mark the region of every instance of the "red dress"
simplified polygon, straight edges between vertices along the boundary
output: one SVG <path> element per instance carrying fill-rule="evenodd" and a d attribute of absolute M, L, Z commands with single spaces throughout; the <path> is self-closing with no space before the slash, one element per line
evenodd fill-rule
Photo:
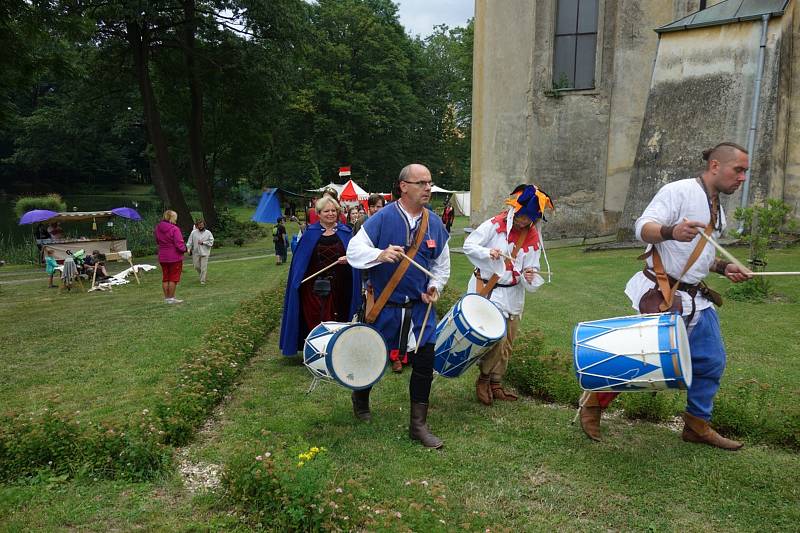
<path fill-rule="evenodd" d="M 344 264 L 334 267 L 302 284 L 300 291 L 302 315 L 305 327 L 305 333 L 309 332 L 322 321 L 348 322 L 352 317 L 347 316 L 349 312 L 352 287 L 352 271 L 350 265 Z M 347 252 L 338 235 L 334 234 L 329 236 L 321 236 L 312 254 L 304 276 L 310 275 L 335 262 Z M 331 294 L 326 297 L 321 297 L 314 292 L 314 283 L 317 278 L 329 278 L 331 282 Z"/>

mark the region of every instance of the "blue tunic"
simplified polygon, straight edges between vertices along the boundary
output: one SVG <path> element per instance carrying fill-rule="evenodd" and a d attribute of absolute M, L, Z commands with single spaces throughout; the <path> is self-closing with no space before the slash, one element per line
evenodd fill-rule
<path fill-rule="evenodd" d="M 300 289 L 301 282 L 304 278 L 314 250 L 323 232 L 323 228 L 318 222 L 309 226 L 299 241 L 292 258 L 285 294 L 279 345 L 284 356 L 292 356 L 302 349 L 304 341 L 301 310 Z M 352 293 L 350 297 L 350 316 L 354 315 L 361 303 L 360 282 L 359 270 L 353 269 Z M 351 229 L 344 224 L 339 223 L 335 232 L 346 248 L 352 236 Z"/>
<path fill-rule="evenodd" d="M 403 246 L 408 251 L 416 237 L 416 228 L 410 228 L 408 221 L 396 202 L 392 202 L 375 214 L 369 217 L 361 229 L 367 233 L 375 248 L 384 249 L 391 245 Z M 427 276 L 411 264 L 390 297 L 389 302 L 401 304 L 409 300 L 414 302 L 412 310 L 413 332 L 416 339 L 420 340 L 420 329 L 428 306 L 421 301 L 421 294 L 426 292 L 429 281 Z M 428 229 L 414 260 L 430 271 L 433 262 L 442 252 L 449 238 L 441 219 L 430 209 Z M 373 325 L 381 332 L 385 339 L 389 350 L 397 349 L 400 344 L 400 331 L 402 323 L 402 309 L 387 306 L 381 312 Z M 401 263 L 381 263 L 369 269 L 369 278 L 376 300 Z M 425 344 L 435 342 L 435 328 L 438 321 L 434 306 L 426 324 L 423 340 Z M 421 223 L 421 218 L 417 223 L 417 228 Z"/>

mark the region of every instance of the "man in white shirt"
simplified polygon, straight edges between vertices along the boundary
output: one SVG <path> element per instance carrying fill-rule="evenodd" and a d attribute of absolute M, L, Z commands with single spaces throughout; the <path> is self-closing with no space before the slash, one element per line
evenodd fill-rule
<path fill-rule="evenodd" d="M 726 224 L 725 216 L 719 201 L 719 193 L 733 194 L 744 181 L 749 165 L 748 153 L 744 148 L 733 143 L 724 142 L 702 153 L 707 167 L 701 176 L 670 183 L 661 188 L 636 223 L 635 232 L 638 239 L 649 244 L 645 270 L 635 274 L 628 282 L 625 291 L 637 311 L 647 312 L 643 298 L 651 289 L 659 287 L 655 276 L 659 259 L 671 287 L 680 282 L 675 296 L 688 330 L 692 364 L 692 383 L 687 394 L 687 406 L 683 416 L 685 424 L 682 435 L 683 441 L 701 443 L 729 450 L 738 450 L 744 444 L 723 437 L 709 426 L 713 403 L 726 363 L 726 355 L 716 311 L 710 297 L 718 297 L 701 282 L 711 271 L 723 275 L 735 283 L 751 279 L 751 275 L 734 264 L 715 257 L 715 248 L 708 243 L 702 244 L 702 251 L 687 271 L 685 267 L 702 237 L 699 233 L 711 225 L 713 229 L 712 237 L 718 238 L 724 231 Z M 600 440 L 600 423 L 602 411 L 618 393 L 617 392 L 590 393 L 580 410 L 581 425 L 585 433 L 594 440 Z"/>
<path fill-rule="evenodd" d="M 468 292 L 481 294 L 496 304 L 506 318 L 506 336 L 484 355 L 479 363 L 480 372 L 476 384 L 476 394 L 479 401 L 488 407 L 494 400 L 507 401 L 516 401 L 518 396 L 502 388 L 501 381 L 506 372 L 524 306 L 526 292 L 533 292 L 545 282 L 539 274 L 542 245 L 540 234 L 535 224 L 542 219 L 544 207 L 553 207 L 549 197 L 533 185 L 524 185 L 516 188 L 509 202 L 510 208 L 478 226 L 465 240 L 463 247 L 464 252 L 476 268 L 468 284 Z"/>
<path fill-rule="evenodd" d="M 189 253 L 192 258 L 193 266 L 200 276 L 200 282 L 203 286 L 206 282 L 207 272 L 207 266 L 214 240 L 213 234 L 205 228 L 204 220 L 197 219 L 194 227 L 187 241 L 186 246 Z"/>
<path fill-rule="evenodd" d="M 420 441 L 425 447 L 440 448 L 444 443 L 431 433 L 427 425 L 428 404 L 433 373 L 436 315 L 433 305 L 450 276 L 449 237 L 440 218 L 424 206 L 430 201 L 432 182 L 430 171 L 422 165 L 412 164 L 403 168 L 394 189 L 396 200 L 369 217 L 359 232 L 351 239 L 347 249 L 347 261 L 353 268 L 367 270 L 369 287 L 376 299 L 373 308 L 367 308 L 366 320 L 382 333 L 390 351 L 394 349 L 409 353 L 412 367 L 409 389 L 411 404 L 409 434 L 411 439 Z M 353 413 L 361 420 L 370 420 L 369 397 L 370 389 L 352 392 Z M 414 255 L 413 260 L 432 273 L 432 279 L 406 260 L 402 254 Z M 430 313 L 426 322 L 424 317 L 430 308 Z"/>

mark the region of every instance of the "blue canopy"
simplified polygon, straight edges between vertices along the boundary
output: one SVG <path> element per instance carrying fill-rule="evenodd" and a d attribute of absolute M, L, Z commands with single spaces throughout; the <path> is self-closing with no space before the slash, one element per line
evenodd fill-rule
<path fill-rule="evenodd" d="M 251 219 L 252 221 L 272 224 L 276 223 L 278 217 L 282 216 L 279 200 L 277 196 L 278 189 L 274 188 L 273 189 L 269 189 L 263 193 L 255 212 Z"/>

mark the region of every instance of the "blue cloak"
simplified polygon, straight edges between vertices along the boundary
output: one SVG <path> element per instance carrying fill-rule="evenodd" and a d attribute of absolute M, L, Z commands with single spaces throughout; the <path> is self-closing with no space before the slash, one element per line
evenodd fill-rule
<path fill-rule="evenodd" d="M 303 234 L 292 257 L 285 294 L 279 345 L 283 355 L 292 356 L 302 349 L 305 339 L 301 337 L 303 328 L 302 323 L 300 293 L 300 285 L 305 276 L 314 249 L 323 233 L 323 227 L 318 223 L 310 225 Z M 361 284 L 360 271 L 353 269 L 352 290 L 349 316 L 353 316 L 361 305 Z M 352 230 L 344 224 L 338 223 L 336 233 L 346 249 L 352 236 Z"/>

